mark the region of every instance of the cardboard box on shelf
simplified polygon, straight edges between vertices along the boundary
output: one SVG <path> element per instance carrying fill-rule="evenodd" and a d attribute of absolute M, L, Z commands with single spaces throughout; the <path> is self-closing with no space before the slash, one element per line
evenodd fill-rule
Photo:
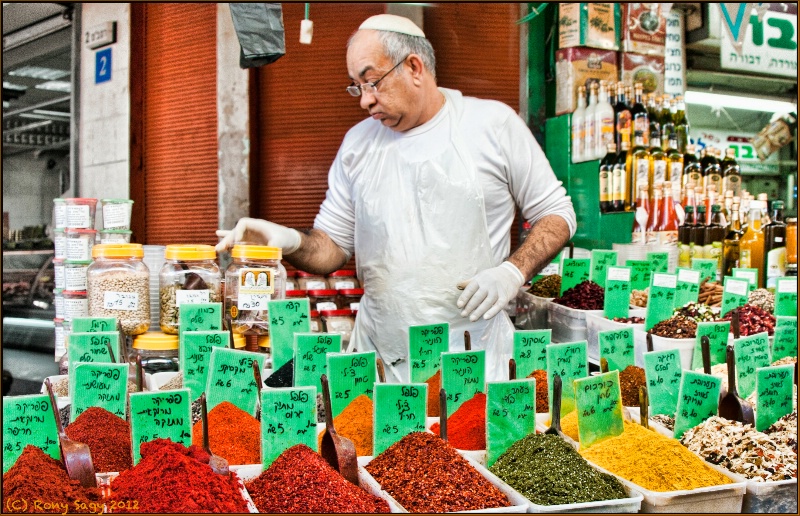
<path fill-rule="evenodd" d="M 556 51 L 556 115 L 560 115 L 573 112 L 577 106 L 577 92 L 579 86 L 585 86 L 588 93 L 590 84 L 601 81 L 612 82 L 617 80 L 618 75 L 617 52 L 611 50 L 605 51 L 592 48 L 576 47 Z"/>
<path fill-rule="evenodd" d="M 627 84 L 641 82 L 643 86 L 643 94 L 654 93 L 658 95 L 663 94 L 664 88 L 664 56 L 634 54 L 634 53 L 621 53 L 620 65 L 621 71 L 620 79 Z"/>
<path fill-rule="evenodd" d="M 663 4 L 655 3 L 622 3 L 623 23 L 622 46 L 624 51 L 642 54 L 663 56 L 665 51 L 666 29 L 666 13 Z"/>
<path fill-rule="evenodd" d="M 558 21 L 559 35 L 559 49 L 574 47 L 589 47 L 610 50 L 620 50 L 620 25 L 621 15 L 620 4 L 612 3 L 559 3 Z"/>

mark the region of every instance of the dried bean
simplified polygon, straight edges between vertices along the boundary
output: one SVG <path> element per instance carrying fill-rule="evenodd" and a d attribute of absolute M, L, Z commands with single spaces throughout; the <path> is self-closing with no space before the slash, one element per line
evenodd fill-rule
<path fill-rule="evenodd" d="M 562 296 L 554 299 L 553 302 L 568 307 L 581 310 L 602 310 L 604 305 L 604 289 L 594 282 L 586 280 L 565 291 Z"/>

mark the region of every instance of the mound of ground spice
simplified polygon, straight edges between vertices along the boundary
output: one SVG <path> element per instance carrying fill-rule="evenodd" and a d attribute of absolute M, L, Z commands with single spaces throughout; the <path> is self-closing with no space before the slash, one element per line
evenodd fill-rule
<path fill-rule="evenodd" d="M 120 472 L 132 467 L 131 427 L 128 422 L 104 409 L 99 407 L 91 407 L 79 415 L 65 430 L 68 437 L 73 440 L 89 445 L 95 472 Z"/>
<path fill-rule="evenodd" d="M 621 391 L 622 405 L 630 407 L 637 407 L 640 405 L 639 400 L 639 388 L 646 385 L 646 378 L 644 369 L 634 365 L 630 365 L 619 373 L 619 382 Z"/>
<path fill-rule="evenodd" d="M 439 402 L 439 395 L 441 388 L 441 370 L 438 370 L 433 376 L 426 380 L 427 386 L 427 415 L 430 417 L 437 417 L 440 415 Z"/>
<path fill-rule="evenodd" d="M 534 378 L 536 386 L 536 413 L 549 413 L 549 399 L 548 395 L 547 372 L 544 370 L 534 370 L 527 378 Z"/>
<path fill-rule="evenodd" d="M 226 459 L 231 465 L 256 464 L 261 462 L 260 451 L 261 429 L 259 421 L 249 414 L 229 402 L 225 401 L 220 403 L 208 412 L 209 445 L 213 453 Z M 193 424 L 192 433 L 192 444 L 198 447 L 202 446 L 203 438 L 202 420 Z"/>
<path fill-rule="evenodd" d="M 369 463 L 365 468 L 397 502 L 410 512 L 448 512 L 505 507 L 511 506 L 507 497 L 457 453 L 455 449 L 431 433 L 414 432 L 408 435 L 388 448 Z"/>
<path fill-rule="evenodd" d="M 355 445 L 357 456 L 371 456 L 373 453 L 373 401 L 367 396 L 362 394 L 356 397 L 339 415 L 334 418 L 334 427 L 338 435 L 351 440 Z M 323 431 L 318 436 L 318 446 L 321 446 L 322 438 L 325 432 Z"/>
<path fill-rule="evenodd" d="M 98 488 L 82 488 L 78 480 L 71 480 L 62 464 L 45 453 L 38 447 L 27 445 L 13 466 L 2 477 L 2 493 L 3 513 L 11 512 L 20 513 L 93 513 L 98 514 L 103 511 L 102 493 Z"/>
<path fill-rule="evenodd" d="M 264 382 L 267 386 L 275 388 L 289 387 L 293 387 L 294 371 L 294 359 L 292 358 L 277 370 L 272 373 Z"/>
<path fill-rule="evenodd" d="M 254 479 L 244 484 L 258 510 L 263 513 L 389 513 L 390 509 L 386 501 L 371 494 L 346 480 L 337 472 L 319 455 L 305 445 L 299 444 L 286 450 L 273 462 L 271 466 Z"/>
<path fill-rule="evenodd" d="M 110 499 L 121 502 L 115 512 L 178 513 L 212 512 L 217 513 L 240 513 L 249 511 L 240 489 L 240 480 L 233 471 L 229 478 L 215 473 L 208 464 L 208 454 L 194 446 L 188 448 L 166 439 L 158 439 L 144 444 L 140 448 L 142 458 L 136 466 L 122 473 L 112 481 Z"/>
<path fill-rule="evenodd" d="M 463 403 L 447 420 L 448 443 L 457 449 L 468 450 L 486 450 L 486 397 L 484 393 L 478 392 L 469 400 Z M 431 430 L 435 435 L 440 435 L 440 424 L 437 422 L 432 425 Z"/>

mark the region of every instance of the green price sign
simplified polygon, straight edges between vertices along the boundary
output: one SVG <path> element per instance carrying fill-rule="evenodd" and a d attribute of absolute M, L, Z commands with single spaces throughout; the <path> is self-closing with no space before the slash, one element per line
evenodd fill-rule
<path fill-rule="evenodd" d="M 650 414 L 660 414 L 674 416 L 676 410 L 682 374 L 680 356 L 678 350 L 644 352 L 645 372 L 650 403 Z"/>
<path fill-rule="evenodd" d="M 414 432 L 425 432 L 427 392 L 427 384 L 423 383 L 399 384 L 385 384 L 377 383 L 375 387 L 374 419 L 373 424 L 374 434 L 373 455 L 377 456 L 389 447 L 407 435 Z"/>
<path fill-rule="evenodd" d="M 376 353 L 373 351 L 360 353 L 331 353 L 326 355 L 331 401 L 332 413 L 333 417 L 338 416 L 357 396 L 364 394 L 373 400 L 373 392 L 376 376 Z"/>
<path fill-rule="evenodd" d="M 607 319 L 612 319 L 616 317 L 628 317 L 630 306 L 630 296 L 631 290 L 630 283 L 631 269 L 628 267 L 607 267 L 605 280 L 604 314 Z"/>
<path fill-rule="evenodd" d="M 654 273 L 668 273 L 668 268 L 669 254 L 666 252 L 648 252 L 646 256 L 647 261 L 651 264 L 651 271 Z"/>
<path fill-rule="evenodd" d="M 61 459 L 56 423 L 48 394 L 34 394 L 36 395 L 8 396 L 3 396 L 3 473 L 7 472 L 10 467 L 15 463 L 27 445 L 32 445 L 41 449 L 44 453 L 57 460 Z"/>
<path fill-rule="evenodd" d="M 716 322 L 700 322 L 697 326 L 696 339 L 692 361 L 692 369 L 694 370 L 703 368 L 701 338 L 705 336 L 709 337 L 710 361 L 711 366 L 726 362 L 726 350 L 730 329 L 730 321 L 718 321 Z"/>
<path fill-rule="evenodd" d="M 412 383 L 425 382 L 439 371 L 441 364 L 440 354 L 449 350 L 449 323 L 433 324 L 434 325 L 413 326 L 409 327 L 409 350 L 410 376 Z"/>
<path fill-rule="evenodd" d="M 777 321 L 775 328 L 771 358 L 773 362 L 786 357 L 797 357 L 797 341 L 798 335 L 797 316 L 776 316 Z"/>
<path fill-rule="evenodd" d="M 229 338 L 229 332 L 213 331 L 187 331 L 182 335 L 183 343 L 179 352 L 180 365 L 183 376 L 183 386 L 190 390 L 190 401 L 198 399 L 206 387 L 208 379 L 211 353 L 213 348 L 224 348 L 228 346 Z"/>
<path fill-rule="evenodd" d="M 651 268 L 651 262 L 644 260 L 626 260 L 625 265 L 631 267 L 631 289 L 636 290 L 644 290 L 649 286 L 652 273 Z"/>
<path fill-rule="evenodd" d="M 222 303 L 197 303 L 195 304 L 182 304 L 179 311 L 179 330 L 181 335 L 187 331 L 218 331 L 222 330 Z"/>
<path fill-rule="evenodd" d="M 212 347 L 206 390 L 208 411 L 223 401 L 228 401 L 242 410 L 254 416 L 256 407 L 258 393 L 263 386 L 257 386 L 255 381 L 252 363 L 255 359 L 261 372 L 264 368 L 265 354 L 235 350 L 223 347 Z"/>
<path fill-rule="evenodd" d="M 83 363 L 113 363 L 108 348 L 109 344 L 114 352 L 114 358 L 118 361 L 121 356 L 119 350 L 119 333 L 115 331 L 111 332 L 94 332 L 72 333 L 69 338 L 69 343 L 67 351 L 70 364 Z M 75 397 L 75 367 L 69 367 L 69 391 L 70 397 Z"/>
<path fill-rule="evenodd" d="M 261 450 L 262 470 L 266 470 L 285 450 L 298 444 L 304 444 L 313 450 L 317 450 L 316 415 L 316 401 L 317 391 L 313 386 L 297 387 L 263 389 L 260 394 L 262 407 L 261 422 Z"/>
<path fill-rule="evenodd" d="M 600 357 L 607 360 L 609 371 L 617 370 L 622 372 L 629 366 L 633 366 L 635 361 L 634 352 L 633 328 L 623 328 L 623 329 L 603 331 L 598 333 L 598 337 L 600 352 Z"/>
<path fill-rule="evenodd" d="M 315 333 L 294 333 L 294 354 L 295 358 L 294 367 L 294 386 L 298 387 L 309 386 L 314 386 L 318 392 L 322 392 L 320 376 L 326 373 L 326 353 L 341 353 L 341 334 Z"/>
<path fill-rule="evenodd" d="M 277 370 L 293 358 L 294 346 L 294 332 L 306 333 L 310 332 L 309 305 L 309 298 L 305 298 L 297 300 L 281 300 L 268 302 L 270 345 L 273 362 L 273 369 Z"/>
<path fill-rule="evenodd" d="M 754 392 L 756 387 L 756 369 L 770 366 L 769 341 L 768 333 L 764 332 L 734 340 L 734 347 L 736 367 L 736 378 L 738 393 L 742 398 L 746 398 Z"/>
<path fill-rule="evenodd" d="M 531 283 L 534 283 L 540 279 L 546 276 L 551 275 L 559 275 L 563 251 L 562 251 L 546 266 L 540 271 L 531 279 Z"/>
<path fill-rule="evenodd" d="M 757 391 L 756 406 L 756 429 L 762 432 L 783 416 L 793 412 L 793 389 L 794 365 L 789 365 L 758 368 L 756 373 L 756 387 Z"/>
<path fill-rule="evenodd" d="M 469 400 L 479 392 L 483 392 L 485 383 L 485 350 L 453 352 L 442 353 L 442 388 L 446 390 L 447 400 L 447 415 L 448 419 L 464 402 Z"/>
<path fill-rule="evenodd" d="M 701 272 L 684 268 L 677 268 L 676 296 L 675 307 L 682 307 L 689 303 L 697 303 L 699 292 L 699 287 L 701 280 Z"/>
<path fill-rule="evenodd" d="M 596 250 L 591 250 L 590 275 L 590 280 L 605 288 L 606 275 L 608 268 L 617 264 L 618 251 Z"/>
<path fill-rule="evenodd" d="M 673 274 L 665 274 L 654 272 L 652 276 L 651 281 L 645 319 L 645 330 L 649 331 L 654 325 L 671 317 L 675 306 L 675 299 L 677 283 L 677 276 Z"/>
<path fill-rule="evenodd" d="M 722 305 L 720 314 L 723 316 L 732 310 L 747 303 L 749 288 L 748 280 L 735 279 L 726 275 L 723 285 L 723 294 Z"/>
<path fill-rule="evenodd" d="M 536 390 L 535 379 L 530 378 L 503 382 L 489 382 L 487 386 L 486 429 L 487 455 L 487 466 L 491 466 L 511 445 L 535 431 L 535 396 Z"/>
<path fill-rule="evenodd" d="M 545 329 L 543 330 L 527 330 L 514 332 L 514 358 L 516 362 L 517 376 L 523 378 L 527 377 L 536 370 L 546 370 L 546 348 L 551 342 L 551 329 Z"/>
<path fill-rule="evenodd" d="M 701 272 L 701 283 L 706 280 L 715 281 L 719 264 L 717 259 L 711 259 L 693 258 L 692 260 L 691 269 Z"/>
<path fill-rule="evenodd" d="M 775 297 L 775 316 L 797 316 L 797 287 L 798 279 L 795 277 L 789 277 L 785 278 L 778 278 L 776 282 Z"/>
<path fill-rule="evenodd" d="M 686 431 L 703 422 L 707 419 L 717 414 L 721 384 L 721 379 L 715 376 L 691 371 L 684 371 L 679 392 L 677 410 L 675 416 L 674 434 L 676 439 L 680 439 Z"/>
<path fill-rule="evenodd" d="M 88 363 L 76 363 L 72 365 L 75 370 L 76 389 L 72 399 L 70 420 L 74 421 L 79 415 L 89 408 L 94 407 L 100 407 L 121 418 L 126 419 L 128 364 Z"/>
<path fill-rule="evenodd" d="M 117 331 L 117 319 L 113 317 L 109 318 L 89 317 L 77 317 L 72 319 L 72 324 L 71 329 L 73 333 L 98 332 L 113 332 Z"/>
<path fill-rule="evenodd" d="M 565 258 L 563 262 L 563 269 L 560 294 L 562 295 L 568 289 L 573 287 L 582 282 L 590 279 L 591 261 L 589 258 Z"/>
<path fill-rule="evenodd" d="M 548 390 L 549 410 L 552 415 L 553 391 L 553 376 L 558 373 L 562 380 L 562 396 L 561 411 L 562 417 L 575 409 L 575 393 L 573 381 L 588 375 L 587 347 L 587 341 L 580 341 L 571 343 L 553 344 L 547 347 L 547 368 Z"/>
<path fill-rule="evenodd" d="M 161 438 L 167 438 L 188 447 L 192 442 L 191 402 L 189 389 L 180 389 L 171 391 L 130 393 L 131 419 L 131 437 L 134 466 L 141 460 L 140 448 L 141 444 Z"/>
<path fill-rule="evenodd" d="M 575 380 L 576 404 L 578 420 L 579 438 L 581 447 L 587 448 L 597 442 L 622 434 L 624 430 L 622 411 L 621 393 L 619 382 L 619 372 L 617 370 L 595 376 L 591 376 Z"/>
<path fill-rule="evenodd" d="M 749 284 L 748 291 L 752 291 L 757 287 L 758 283 L 758 269 L 754 268 L 732 268 L 732 275 L 734 278 L 747 280 Z"/>

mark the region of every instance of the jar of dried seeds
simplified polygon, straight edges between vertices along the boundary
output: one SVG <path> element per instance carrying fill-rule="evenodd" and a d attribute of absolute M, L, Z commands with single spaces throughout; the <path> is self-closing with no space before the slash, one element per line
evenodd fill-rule
<path fill-rule="evenodd" d="M 177 335 L 179 331 L 179 321 L 180 305 L 216 302 L 221 302 L 221 273 L 216 261 L 216 253 L 214 247 L 209 245 L 167 245 L 165 251 L 165 262 L 160 271 L 159 279 L 160 291 L 160 327 L 163 332 Z"/>
<path fill-rule="evenodd" d="M 87 271 L 89 317 L 116 317 L 121 325 L 123 333 L 130 335 L 138 335 L 147 331 L 150 325 L 150 296 L 149 289 L 150 271 L 142 261 L 144 253 L 142 244 L 98 244 L 93 247 L 92 252 L 93 261 Z"/>

